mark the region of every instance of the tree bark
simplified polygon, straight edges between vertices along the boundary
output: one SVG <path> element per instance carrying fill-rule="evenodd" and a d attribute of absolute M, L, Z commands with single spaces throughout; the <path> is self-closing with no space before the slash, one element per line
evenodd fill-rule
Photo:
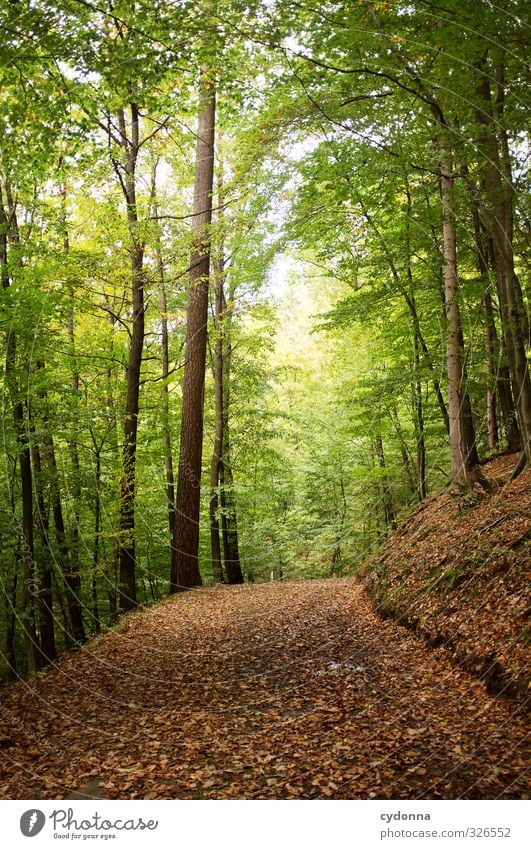
<path fill-rule="evenodd" d="M 486 361 L 489 383 L 487 390 L 486 397 L 487 429 L 489 449 L 494 452 L 498 450 L 499 444 L 499 435 L 496 408 L 496 368 L 495 368 L 497 348 L 497 338 L 493 314 L 492 301 L 489 291 L 486 290 L 483 301 L 485 320 L 485 339 Z"/>
<path fill-rule="evenodd" d="M 239 540 L 231 452 L 230 427 L 230 411 L 232 352 L 231 332 L 232 316 L 232 306 L 228 307 L 223 291 L 223 437 L 222 441 L 223 453 L 220 469 L 221 499 L 222 507 L 222 531 L 225 573 L 229 584 L 240 584 L 244 583 L 239 551 Z M 233 303 L 233 292 L 229 292 L 229 302 Z"/>
<path fill-rule="evenodd" d="M 79 537 L 81 501 L 81 470 L 79 456 L 77 432 L 79 417 L 80 380 L 76 357 L 75 332 L 75 301 L 74 284 L 70 282 L 70 300 L 67 324 L 70 356 L 71 360 L 71 381 L 73 412 L 73 436 L 68 442 L 72 469 L 71 491 L 72 495 L 72 509 L 73 517 L 70 532 L 70 547 L 69 556 L 71 563 L 71 572 L 75 582 L 80 588 Z M 63 246 L 66 256 L 70 251 L 69 236 L 67 218 L 67 185 L 65 181 L 61 189 L 62 203 Z M 82 632 L 82 616 L 76 614 L 76 626 L 79 631 L 79 639 L 84 639 Z"/>
<path fill-rule="evenodd" d="M 487 68 L 479 66 L 477 121 L 485 129 L 478 141 L 478 146 L 484 158 L 482 187 L 484 196 L 482 211 L 493 242 L 499 300 L 505 345 L 516 404 L 520 434 L 522 438 L 525 463 L 531 464 L 531 381 L 526 352 L 529 330 L 519 279 L 515 273 L 513 247 L 513 213 L 514 193 L 505 129 L 500 129 L 500 144 L 496 136 L 490 83 Z M 497 72 L 498 79 L 497 116 L 498 123 L 503 116 L 504 92 L 503 67 L 500 63 Z"/>
<path fill-rule="evenodd" d="M 177 551 L 176 538 L 175 487 L 173 457 L 170 424 L 169 389 L 168 385 L 169 369 L 169 346 L 167 298 L 165 272 L 160 230 L 157 230 L 155 252 L 160 291 L 161 336 L 162 370 L 161 401 L 162 407 L 162 423 L 168 518 L 171 549 L 171 564 L 176 563 L 176 555 Z M 158 218 L 157 191 L 156 177 L 158 160 L 154 163 L 152 175 L 152 187 L 153 217 Z"/>
<path fill-rule="evenodd" d="M 214 385 L 215 399 L 215 429 L 214 442 L 211 463 L 210 488 L 210 528 L 213 580 L 218 583 L 223 583 L 224 579 L 222 562 L 220 532 L 220 524 L 218 514 L 220 504 L 219 496 L 220 471 L 223 449 L 224 412 L 223 405 L 223 276 L 224 271 L 221 245 L 220 255 L 215 265 L 215 342 L 213 358 Z"/>
<path fill-rule="evenodd" d="M 135 506 L 136 454 L 139 406 L 140 378 L 144 338 L 145 311 L 144 296 L 144 273 L 143 269 L 144 245 L 139 234 L 135 172 L 139 148 L 139 113 L 137 104 L 130 103 L 131 126 L 130 137 L 128 137 L 124 109 L 118 110 L 118 124 L 121 142 L 124 149 L 123 173 L 117 166 L 117 171 L 125 199 L 130 242 L 131 270 L 132 323 L 127 370 L 127 385 L 123 435 L 120 522 L 119 573 L 119 601 L 122 610 L 133 609 L 137 604 L 135 569 L 136 565 L 135 544 Z"/>
<path fill-rule="evenodd" d="M 5 379 L 13 406 L 14 428 L 19 451 L 20 476 L 22 500 L 22 523 L 16 522 L 24 571 L 23 580 L 23 609 L 21 618 L 24 635 L 27 670 L 30 674 L 36 672 L 38 644 L 36 632 L 34 599 L 35 591 L 33 517 L 33 483 L 28 426 L 25 414 L 26 405 L 22 398 L 16 375 L 16 337 L 10 328 L 7 333 L 5 363 Z M 8 290 L 11 284 L 8 262 L 8 233 L 16 245 L 19 240 L 16 213 L 9 187 L 6 186 L 9 214 L 9 219 L 4 206 L 3 194 L 0 186 L 0 273 L 3 289 Z"/>
<path fill-rule="evenodd" d="M 448 404 L 450 431 L 450 453 L 452 481 L 457 484 L 468 485 L 470 481 L 470 469 L 465 440 L 462 391 L 463 387 L 463 372 L 461 342 L 462 336 L 458 298 L 458 285 L 454 201 L 454 179 L 452 171 L 452 158 L 448 143 L 443 135 L 440 142 L 441 162 L 440 184 L 443 213 L 443 244 L 445 308 L 447 324 L 447 344 L 446 348 L 448 379 Z"/>
<path fill-rule="evenodd" d="M 385 469 L 386 467 L 382 436 L 378 433 L 375 439 L 375 449 L 378 460 L 379 466 L 382 471 L 382 475 L 380 485 L 380 492 L 384 515 L 385 528 L 387 532 L 395 530 L 397 526 L 389 483 Z"/>
<path fill-rule="evenodd" d="M 53 552 L 50 542 L 48 510 L 45 502 L 43 473 L 40 450 L 38 444 L 34 443 L 31 450 L 33 463 L 33 473 L 35 486 L 38 517 L 38 526 L 40 530 L 42 550 L 41 560 L 38 572 L 38 604 L 37 608 L 39 631 L 39 643 L 38 666 L 41 667 L 53 661 L 57 656 L 55 640 L 53 604 L 52 579 L 53 578 L 52 567 Z"/>
<path fill-rule="evenodd" d="M 184 372 L 179 462 L 176 501 L 176 558 L 172 566 L 170 578 L 170 593 L 202 583 L 199 567 L 199 533 L 204 391 L 206 358 L 211 235 L 215 124 L 215 87 L 207 72 L 203 70 L 200 88 L 200 104 L 198 118 L 192 231 L 193 241 L 190 268 L 187 313 L 186 355 Z"/>
<path fill-rule="evenodd" d="M 94 536 L 92 566 L 91 586 L 92 604 L 92 611 L 95 633 L 101 632 L 101 620 L 99 611 L 98 596 L 98 586 L 97 581 L 100 565 L 101 516 L 101 496 L 100 492 L 101 476 L 101 450 L 99 446 L 95 446 L 95 493 L 94 516 Z"/>

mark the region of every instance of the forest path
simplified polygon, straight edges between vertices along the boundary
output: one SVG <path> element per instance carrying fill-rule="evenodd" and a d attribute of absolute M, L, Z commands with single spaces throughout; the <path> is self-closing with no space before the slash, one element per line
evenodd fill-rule
<path fill-rule="evenodd" d="M 523 773 L 526 721 L 518 704 L 488 697 L 482 684 L 450 666 L 442 649 L 434 651 L 408 631 L 375 615 L 363 590 L 351 579 L 196 589 L 132 616 L 119 631 L 108 633 L 78 652 L 62 658 L 57 670 L 45 671 L 32 681 L 4 687 L 0 692 L 0 794 L 5 798 L 423 798 L 522 798 L 530 789 Z"/>

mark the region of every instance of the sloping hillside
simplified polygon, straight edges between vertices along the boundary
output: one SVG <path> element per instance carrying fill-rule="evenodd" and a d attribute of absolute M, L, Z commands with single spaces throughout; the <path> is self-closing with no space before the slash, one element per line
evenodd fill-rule
<path fill-rule="evenodd" d="M 431 498 L 419 506 L 367 566 L 364 572 L 365 582 L 379 612 L 384 616 L 390 616 L 425 636 L 433 645 L 443 646 L 460 665 L 484 679 L 490 691 L 507 696 L 523 696 L 528 692 L 531 553 L 531 470 L 512 481 L 508 479 L 516 461 L 515 456 L 504 456 L 487 463 L 482 469 L 495 488 L 490 495 L 481 490 L 462 497 L 446 493 Z"/>

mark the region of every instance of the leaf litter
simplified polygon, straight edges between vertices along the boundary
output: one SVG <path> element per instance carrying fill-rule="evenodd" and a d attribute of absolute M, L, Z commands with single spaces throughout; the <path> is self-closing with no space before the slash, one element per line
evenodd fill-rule
<path fill-rule="evenodd" d="M 198 588 L 131 615 L 121 629 L 109 632 L 28 681 L 1 687 L 0 795 L 5 798 L 214 799 L 528 798 L 530 786 L 526 771 L 526 719 L 521 702 L 492 698 L 481 683 L 452 665 L 444 649 L 433 649 L 405 628 L 377 616 L 364 589 L 353 578 L 225 587 Z"/>

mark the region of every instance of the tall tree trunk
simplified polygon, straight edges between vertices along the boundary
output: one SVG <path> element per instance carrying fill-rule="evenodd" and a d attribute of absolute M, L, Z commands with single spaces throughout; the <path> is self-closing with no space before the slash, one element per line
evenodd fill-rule
<path fill-rule="evenodd" d="M 503 336 L 500 344 L 497 333 L 492 296 L 490 289 L 489 268 L 496 274 L 496 264 L 492 240 L 482 222 L 476 199 L 474 198 L 473 216 L 476 248 L 476 258 L 478 271 L 484 282 L 485 343 L 490 384 L 487 393 L 487 415 L 489 446 L 492 450 L 498 450 L 499 442 L 499 431 L 496 414 L 496 398 L 499 402 L 509 452 L 515 452 L 521 449 L 521 442 L 514 402 L 512 397 L 511 382 L 508 367 L 500 362 L 501 356 L 506 357 L 503 347 Z"/>
<path fill-rule="evenodd" d="M 59 561 L 65 585 L 67 602 L 71 623 L 73 641 L 78 644 L 83 643 L 86 639 L 83 621 L 83 608 L 81 598 L 81 577 L 78 566 L 71 558 L 71 553 L 69 549 L 63 512 L 54 442 L 51 430 L 47 406 L 48 398 L 46 390 L 40 390 L 39 395 L 44 404 L 43 419 L 43 433 L 42 437 L 43 453 L 48 469 L 48 475 L 50 487 L 50 497 L 56 537 L 59 554 Z M 43 361 L 37 361 L 38 368 L 44 370 L 45 366 Z"/>
<path fill-rule="evenodd" d="M 220 524 L 218 515 L 219 507 L 219 494 L 220 472 L 223 450 L 223 427 L 224 421 L 223 392 L 223 272 L 224 274 L 222 251 L 221 246 L 220 255 L 215 262 L 215 343 L 213 357 L 214 387 L 215 397 L 215 432 L 211 463 L 210 488 L 210 528 L 212 567 L 214 581 L 220 583 L 224 581 L 222 562 L 220 532 Z"/>
<path fill-rule="evenodd" d="M 244 583 L 239 551 L 239 542 L 233 472 L 232 467 L 230 432 L 230 409 L 232 354 L 231 329 L 232 317 L 232 305 L 229 309 L 223 293 L 223 437 L 222 441 L 223 453 L 220 468 L 221 500 L 222 504 L 222 536 L 223 540 L 225 573 L 229 584 L 240 584 Z M 233 303 L 233 293 L 229 291 L 229 301 Z"/>
<path fill-rule="evenodd" d="M 52 569 L 53 553 L 50 542 L 48 510 L 45 502 L 42 464 L 40 450 L 38 445 L 35 441 L 31 449 L 33 464 L 33 469 L 38 517 L 38 526 L 40 530 L 42 551 L 38 574 L 38 605 L 37 609 L 39 628 L 39 651 L 38 662 L 39 668 L 53 661 L 57 656 L 55 640 L 52 585 L 53 575 Z"/>
<path fill-rule="evenodd" d="M 95 632 L 99 633 L 101 629 L 101 621 L 98 602 L 98 585 L 97 581 L 100 567 L 101 518 L 101 496 L 100 492 L 101 476 L 101 450 L 100 446 L 95 446 L 95 493 L 94 516 L 94 535 L 91 583 L 92 607 L 92 612 Z"/>
<path fill-rule="evenodd" d="M 68 608 L 72 626 L 72 636 L 77 644 L 83 643 L 86 639 L 82 615 L 83 609 L 81 598 L 81 576 L 76 564 L 71 560 L 66 531 L 62 506 L 54 444 L 52 435 L 44 435 L 43 440 L 50 472 L 50 492 L 56 536 L 65 585 Z"/>
<path fill-rule="evenodd" d="M 132 323 L 127 370 L 127 385 L 123 436 L 120 517 L 119 580 L 119 595 L 121 610 L 133 609 L 137 604 L 135 569 L 136 565 L 135 544 L 135 498 L 136 454 L 139 408 L 140 378 L 145 329 L 144 278 L 143 262 L 144 256 L 144 244 L 139 233 L 135 172 L 139 148 L 139 111 L 136 103 L 130 103 L 131 126 L 130 137 L 128 136 L 124 109 L 118 110 L 118 125 L 121 143 L 124 149 L 123 178 L 121 170 L 117 171 L 125 198 L 130 242 L 131 270 Z"/>
<path fill-rule="evenodd" d="M 72 521 L 70 531 L 70 545 L 69 556 L 71 563 L 71 573 L 74 579 L 74 583 L 80 587 L 79 538 L 81 501 L 81 471 L 78 446 L 77 431 L 79 415 L 80 382 L 76 356 L 75 333 L 75 294 L 74 285 L 71 281 L 67 324 L 69 347 L 69 353 L 71 361 L 71 384 L 73 415 L 72 419 L 73 429 L 73 435 L 68 441 L 72 470 L 71 488 L 72 498 Z M 66 255 L 70 253 L 70 248 L 67 215 L 67 186 L 66 179 L 61 188 L 62 204 L 63 246 Z M 82 628 L 82 617 L 81 610 L 76 615 L 76 629 Z M 78 635 L 80 639 L 85 639 L 80 630 Z"/>
<path fill-rule="evenodd" d="M 220 474 L 222 512 L 222 531 L 225 573 L 229 584 L 240 584 L 244 583 L 239 552 L 239 542 L 236 509 L 234 494 L 234 482 L 231 464 L 223 459 L 221 463 Z M 224 441 L 224 447 L 225 453 L 229 444 Z"/>
<path fill-rule="evenodd" d="M 493 314 L 492 301 L 489 291 L 487 290 L 484 296 L 483 303 L 485 318 L 485 339 L 486 361 L 489 383 L 487 390 L 486 397 L 487 429 L 489 449 L 494 452 L 498 450 L 499 444 L 499 437 L 496 407 L 496 368 L 497 338 Z"/>
<path fill-rule="evenodd" d="M 416 332 L 414 335 L 414 366 L 415 376 L 413 388 L 414 424 L 416 440 L 416 464 L 418 487 L 418 495 L 420 501 L 424 500 L 427 494 L 426 481 L 426 456 L 425 435 L 424 416 L 422 396 L 422 388 L 420 376 L 420 362 L 419 341 Z"/>
<path fill-rule="evenodd" d="M 460 323 L 460 349 L 463 353 L 462 366 L 462 393 L 463 427 L 465 446 L 469 468 L 474 469 L 474 476 L 478 476 L 479 459 L 470 394 L 468 390 L 468 376 L 467 371 L 464 339 L 462 330 L 462 326 Z"/>
<path fill-rule="evenodd" d="M 526 353 L 529 330 L 519 279 L 515 273 L 513 247 L 513 212 L 514 192 L 505 129 L 500 129 L 501 153 L 495 130 L 490 83 L 487 68 L 479 67 L 477 122 L 485 128 L 483 134 L 478 141 L 478 146 L 484 158 L 483 179 L 484 202 L 482 212 L 493 241 L 502 328 L 516 403 L 520 430 L 523 444 L 523 459 L 528 466 L 531 462 L 531 381 Z M 497 113 L 498 122 L 503 116 L 504 92 L 503 68 L 500 63 L 497 71 L 498 81 Z"/>
<path fill-rule="evenodd" d="M 427 347 L 422 337 L 415 301 L 414 282 L 411 256 L 410 223 L 413 212 L 411 194 L 407 174 L 405 180 L 407 203 L 406 232 L 407 272 L 409 291 L 404 293 L 413 324 L 413 345 L 414 367 L 413 397 L 414 423 L 416 442 L 417 491 L 420 502 L 426 498 L 426 456 L 423 407 L 420 367 L 420 348 L 422 344 L 424 352 L 433 374 L 433 365 L 427 351 Z M 438 380 L 434 377 L 434 385 L 447 431 L 449 431 L 449 424 L 448 415 Z"/>
<path fill-rule="evenodd" d="M 339 523 L 335 536 L 335 547 L 332 555 L 331 572 L 331 576 L 339 575 L 341 571 L 342 553 L 341 544 L 342 544 L 344 529 L 347 513 L 347 503 L 345 490 L 343 473 L 340 474 L 340 489 L 341 503 L 337 511 Z"/>
<path fill-rule="evenodd" d="M 168 516 L 169 529 L 171 548 L 171 563 L 176 565 L 176 556 L 177 552 L 176 539 L 175 485 L 170 423 L 169 390 L 168 384 L 169 370 L 169 346 L 167 298 L 165 272 L 160 230 L 157 230 L 155 251 L 160 290 L 162 371 L 161 399 L 162 407 L 162 423 Z M 158 218 L 157 191 L 157 185 L 156 181 L 158 160 L 156 160 L 153 167 L 152 176 L 152 191 L 153 213 L 154 218 Z"/>
<path fill-rule="evenodd" d="M 21 394 L 16 375 L 16 337 L 10 328 L 7 333 L 5 364 L 5 379 L 13 406 L 13 414 L 16 438 L 19 449 L 20 476 L 22 500 L 22 523 L 17 525 L 24 571 L 23 580 L 23 609 L 21 619 L 24 635 L 27 670 L 32 675 L 37 669 L 37 655 L 38 647 L 35 622 L 34 589 L 35 591 L 33 520 L 33 486 L 28 425 L 25 419 L 25 403 L 21 398 Z M 6 213 L 2 190 L 0 186 L 0 273 L 3 290 L 9 289 L 11 283 L 8 262 L 8 234 L 11 233 L 13 243 L 17 244 L 19 240 L 16 212 L 8 185 L 6 186 L 9 214 L 9 219 Z"/>
<path fill-rule="evenodd" d="M 207 337 L 208 303 L 211 239 L 209 230 L 212 219 L 212 204 L 214 161 L 215 115 L 215 86 L 208 73 L 203 70 L 200 87 L 200 104 L 198 118 L 193 212 L 192 223 L 193 247 L 191 256 L 187 312 L 186 355 L 184 371 L 180 447 L 176 504 L 176 559 L 172 566 L 170 578 L 170 593 L 203 583 L 199 569 L 199 532 L 204 390 Z"/>
<path fill-rule="evenodd" d="M 450 448 L 451 472 L 454 483 L 467 485 L 471 479 L 465 436 L 462 393 L 463 389 L 463 372 L 461 342 L 462 334 L 459 309 L 454 201 L 454 179 L 452 171 L 452 159 L 448 141 L 441 135 L 441 171 L 440 182 L 443 213 L 443 245 L 445 306 L 447 325 L 447 345 L 446 349 L 448 378 L 448 403 L 450 430 Z"/>
<path fill-rule="evenodd" d="M 108 424 L 108 432 L 111 443 L 111 451 L 114 468 L 118 469 L 120 465 L 119 430 L 119 413 L 113 390 L 112 370 L 109 366 L 105 372 L 105 385 L 106 391 L 105 402 Z M 113 542 L 113 549 L 112 560 L 107 562 L 105 571 L 106 575 L 107 593 L 109 604 L 110 622 L 115 623 L 118 618 L 119 562 L 120 564 L 120 545 Z M 110 334 L 109 359 L 114 359 L 114 334 L 116 323 L 116 317 L 111 309 L 109 313 Z M 91 430 L 92 438 L 95 452 L 101 451 L 103 445 L 98 443 L 95 433 Z"/>

